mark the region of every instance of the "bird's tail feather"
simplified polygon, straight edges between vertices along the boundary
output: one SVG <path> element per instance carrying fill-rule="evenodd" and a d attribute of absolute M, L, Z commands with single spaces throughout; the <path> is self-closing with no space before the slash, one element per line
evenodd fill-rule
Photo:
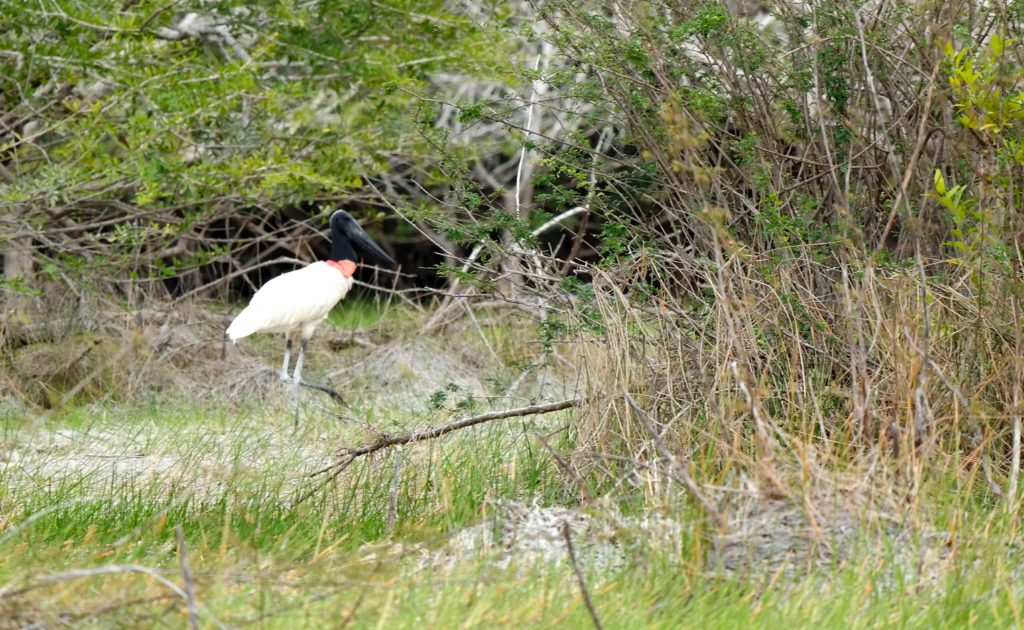
<path fill-rule="evenodd" d="M 231 323 L 226 332 L 227 337 L 233 342 L 250 335 L 259 330 L 263 323 L 258 315 L 249 308 L 245 308 Z"/>

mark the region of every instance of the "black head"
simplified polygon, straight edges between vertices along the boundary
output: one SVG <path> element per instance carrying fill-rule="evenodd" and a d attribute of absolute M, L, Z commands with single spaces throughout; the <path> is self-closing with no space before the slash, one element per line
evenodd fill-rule
<path fill-rule="evenodd" d="M 339 209 L 332 215 L 329 223 L 331 231 L 331 259 L 336 260 L 349 260 L 358 261 L 356 250 L 373 260 L 389 267 L 397 267 L 397 263 L 376 243 L 371 239 L 348 212 Z"/>

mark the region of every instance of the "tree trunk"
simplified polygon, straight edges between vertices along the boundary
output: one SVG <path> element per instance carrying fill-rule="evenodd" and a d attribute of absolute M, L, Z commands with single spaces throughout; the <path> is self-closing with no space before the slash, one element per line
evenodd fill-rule
<path fill-rule="evenodd" d="M 9 281 L 20 278 L 24 281 L 29 281 L 33 265 L 33 259 L 31 253 L 31 240 L 25 237 L 8 240 L 4 245 L 3 262 L 4 278 Z"/>

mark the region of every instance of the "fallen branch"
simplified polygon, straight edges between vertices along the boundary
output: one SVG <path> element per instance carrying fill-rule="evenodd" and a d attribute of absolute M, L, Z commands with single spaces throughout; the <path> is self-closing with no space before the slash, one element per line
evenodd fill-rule
<path fill-rule="evenodd" d="M 578 398 L 502 411 L 491 412 L 458 420 L 439 426 L 412 433 L 396 436 L 385 436 L 373 443 L 343 451 L 339 460 L 326 467 L 310 473 L 311 478 L 327 473 L 331 473 L 323 485 L 334 480 L 357 458 L 391 447 L 437 438 L 457 430 L 474 426 L 490 421 L 499 419 L 548 413 L 580 405 Z M 319 487 L 302 496 L 298 502 L 303 502 L 315 493 Z"/>

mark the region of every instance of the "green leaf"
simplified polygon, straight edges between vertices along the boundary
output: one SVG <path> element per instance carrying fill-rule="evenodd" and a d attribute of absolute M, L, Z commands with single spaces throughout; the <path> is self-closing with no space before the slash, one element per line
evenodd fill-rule
<path fill-rule="evenodd" d="M 944 195 L 946 192 L 946 186 L 943 175 L 939 169 L 935 169 L 934 177 L 935 189 L 940 195 Z"/>

